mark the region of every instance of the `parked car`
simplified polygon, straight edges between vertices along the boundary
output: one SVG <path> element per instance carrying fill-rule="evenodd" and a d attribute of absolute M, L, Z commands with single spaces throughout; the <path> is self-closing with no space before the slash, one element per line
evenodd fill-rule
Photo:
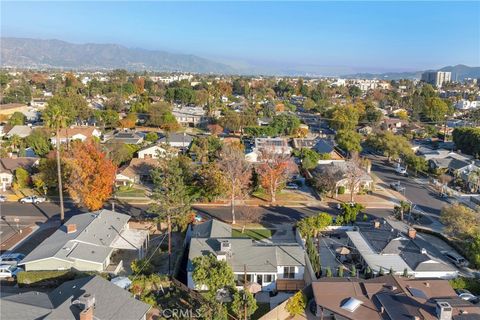
<path fill-rule="evenodd" d="M 449 260 L 458 267 L 464 267 L 468 266 L 468 262 L 466 259 L 459 255 L 453 252 L 447 251 L 442 251 L 442 254 Z"/>
<path fill-rule="evenodd" d="M 289 182 L 288 184 L 287 182 L 286 189 L 293 190 L 298 190 L 298 188 L 299 188 L 297 184 L 293 182 Z"/>
<path fill-rule="evenodd" d="M 3 264 L 1 265 L 0 266 L 0 278 L 16 278 L 17 273 L 24 270 L 20 268 L 13 265 L 7 264 Z"/>
<path fill-rule="evenodd" d="M 395 169 L 395 170 L 397 174 L 403 176 L 407 177 L 408 176 L 408 172 L 407 172 L 406 168 L 400 166 Z"/>
<path fill-rule="evenodd" d="M 462 289 L 458 289 L 456 290 L 455 290 L 458 296 L 459 297 L 464 300 L 474 303 L 476 303 L 480 301 L 480 298 L 474 295 L 470 292 L 468 290 Z"/>
<path fill-rule="evenodd" d="M 0 202 L 6 202 L 6 198 L 7 200 L 6 196 L 2 195 L 0 195 Z"/>
<path fill-rule="evenodd" d="M 21 203 L 32 203 L 36 204 L 41 203 L 46 201 L 47 200 L 43 197 L 35 196 L 28 196 L 21 199 L 20 200 Z"/>
<path fill-rule="evenodd" d="M 25 255 L 20 253 L 5 253 L 0 256 L 0 264 L 2 264 L 17 265 L 18 263 L 19 262 L 24 259 Z"/>
<path fill-rule="evenodd" d="M 390 185 L 391 188 L 399 192 L 403 192 L 405 189 L 405 187 L 400 184 L 400 181 L 396 181 L 398 182 L 392 182 Z"/>

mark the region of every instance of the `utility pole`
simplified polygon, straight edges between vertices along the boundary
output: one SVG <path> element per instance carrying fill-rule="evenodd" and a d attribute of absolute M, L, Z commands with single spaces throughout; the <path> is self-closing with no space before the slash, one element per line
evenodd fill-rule
<path fill-rule="evenodd" d="M 171 275 L 171 217 L 169 213 L 167 217 L 168 231 L 168 274 Z"/>
<path fill-rule="evenodd" d="M 243 294 L 244 306 L 244 319 L 247 320 L 247 299 L 246 295 L 247 285 L 246 287 L 247 277 L 246 268 L 246 264 L 244 264 L 244 290 Z"/>

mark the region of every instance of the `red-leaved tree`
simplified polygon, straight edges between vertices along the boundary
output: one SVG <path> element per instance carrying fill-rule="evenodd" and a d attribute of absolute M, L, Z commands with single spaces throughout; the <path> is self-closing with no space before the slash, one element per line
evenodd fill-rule
<path fill-rule="evenodd" d="M 100 149 L 98 144 L 93 141 L 89 141 L 85 142 L 75 141 L 72 146 L 66 157 L 68 180 L 66 184 L 66 188 L 73 200 L 81 206 L 84 206 L 93 211 L 100 209 L 105 201 L 111 196 L 116 172 L 116 167 L 113 163 Z"/>
<path fill-rule="evenodd" d="M 270 194 L 271 203 L 276 203 L 276 193 L 281 186 L 285 184 L 290 175 L 296 172 L 298 169 L 290 155 L 283 153 L 276 152 L 270 148 L 267 148 L 260 150 L 260 156 L 261 164 L 257 167 L 257 171 L 260 177 L 261 186 Z"/>

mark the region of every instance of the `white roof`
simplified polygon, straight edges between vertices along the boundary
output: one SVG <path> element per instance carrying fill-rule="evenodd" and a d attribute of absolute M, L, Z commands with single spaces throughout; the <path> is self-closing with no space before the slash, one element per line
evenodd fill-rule
<path fill-rule="evenodd" d="M 368 265 L 373 271 L 378 272 L 381 268 L 386 271 L 391 268 L 398 272 L 403 272 L 406 268 L 409 273 L 413 272 L 412 270 L 399 254 L 379 254 L 374 251 L 366 241 L 363 237 L 360 232 L 356 231 L 346 231 L 347 235 L 350 239 L 362 257 Z"/>

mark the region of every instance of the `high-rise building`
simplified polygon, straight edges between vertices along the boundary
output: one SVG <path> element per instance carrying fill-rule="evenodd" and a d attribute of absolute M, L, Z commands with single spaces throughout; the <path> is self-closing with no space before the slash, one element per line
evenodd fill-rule
<path fill-rule="evenodd" d="M 441 87 L 444 83 L 449 82 L 451 82 L 451 72 L 435 71 L 427 71 L 422 74 L 421 79 L 423 81 L 437 87 Z"/>

